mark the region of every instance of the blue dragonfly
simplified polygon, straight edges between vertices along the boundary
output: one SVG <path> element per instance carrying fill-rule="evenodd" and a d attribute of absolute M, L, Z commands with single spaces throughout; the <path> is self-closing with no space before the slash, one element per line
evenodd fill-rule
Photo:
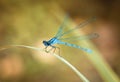
<path fill-rule="evenodd" d="M 78 45 L 69 43 L 70 42 L 66 42 L 64 41 L 69 41 L 67 40 L 72 41 L 85 39 L 89 39 L 98 37 L 98 34 L 96 33 L 91 34 L 84 36 L 77 36 L 65 38 L 62 38 L 63 36 L 70 33 L 75 30 L 79 28 L 83 28 L 84 27 L 88 24 L 95 20 L 97 18 L 93 17 L 82 23 L 81 23 L 77 26 L 76 27 L 65 32 L 63 32 L 63 30 L 65 27 L 64 28 L 65 24 L 65 23 L 68 18 L 68 17 L 67 15 L 64 19 L 63 23 L 61 25 L 58 30 L 58 31 L 54 37 L 47 41 L 43 41 L 43 43 L 45 46 L 45 48 L 46 52 L 50 52 L 53 48 L 55 53 L 56 48 L 58 48 L 59 50 L 60 51 L 60 49 L 59 47 L 54 46 L 54 44 L 59 44 L 66 45 L 67 46 L 76 48 L 84 51 L 88 53 L 92 53 L 92 50 L 87 48 L 82 47 Z M 51 49 L 47 50 L 47 49 L 50 45 Z M 59 55 L 60 53 L 59 51 Z"/>

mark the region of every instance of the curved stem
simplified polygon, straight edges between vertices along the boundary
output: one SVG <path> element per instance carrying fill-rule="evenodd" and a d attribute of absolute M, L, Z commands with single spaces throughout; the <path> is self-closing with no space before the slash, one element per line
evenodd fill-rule
<path fill-rule="evenodd" d="M 83 81 L 84 82 L 90 82 L 82 73 L 78 71 L 75 67 L 62 57 L 54 53 L 49 53 L 52 55 L 63 62 L 64 63 L 74 71 Z M 4 48 L 0 49 L 1 50 L 7 49 L 13 47 L 22 47 L 31 49 L 40 51 L 44 51 L 45 53 L 45 50 L 43 49 L 30 46 L 22 45 L 11 45 L 6 48 Z"/>

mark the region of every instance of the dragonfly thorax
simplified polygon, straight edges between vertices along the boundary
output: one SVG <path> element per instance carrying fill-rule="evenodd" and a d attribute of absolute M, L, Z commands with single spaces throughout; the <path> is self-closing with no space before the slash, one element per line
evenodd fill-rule
<path fill-rule="evenodd" d="M 43 44 L 46 46 L 50 46 L 54 44 L 56 44 L 60 41 L 55 37 L 53 38 L 48 41 L 43 41 Z"/>

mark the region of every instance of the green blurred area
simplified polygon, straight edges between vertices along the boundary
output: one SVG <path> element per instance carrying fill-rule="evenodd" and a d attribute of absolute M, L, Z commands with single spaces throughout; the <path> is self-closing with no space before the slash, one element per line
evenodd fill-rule
<path fill-rule="evenodd" d="M 43 40 L 48 39 L 54 36 L 58 29 L 64 18 L 65 14 L 69 14 L 72 19 L 77 23 L 80 23 L 81 21 L 86 19 L 92 16 L 96 16 L 97 18 L 96 23 L 88 27 L 88 31 L 97 33 L 101 36 L 100 37 L 93 41 L 94 46 L 99 50 L 100 54 L 103 58 L 110 66 L 118 77 L 120 77 L 120 62 L 119 57 L 120 59 L 119 53 L 120 55 L 119 48 L 119 29 L 120 23 L 119 25 L 120 20 L 119 13 L 120 13 L 119 9 L 119 5 L 120 1 L 116 0 L 112 1 L 112 0 L 107 1 L 101 0 L 90 0 L 92 1 L 86 0 L 71 0 L 67 1 L 61 0 L 56 1 L 52 0 L 49 1 L 47 0 L 2 0 L 0 2 L 0 47 L 3 48 L 4 46 L 11 45 L 17 45 L 17 44 L 34 46 L 43 48 L 45 47 L 41 44 Z M 48 54 L 28 49 L 15 47 L 11 47 L 11 48 L 4 50 L 0 51 L 0 82 L 55 82 L 83 82 L 75 75 L 76 74 L 72 71 L 66 66 L 61 62 Z M 101 76 L 100 72 L 96 69 L 89 58 L 93 59 L 91 58 L 93 57 L 86 56 L 82 51 L 72 48 L 64 46 L 60 46 L 62 56 L 69 61 L 76 67 L 92 82 L 103 82 L 107 79 L 102 78 L 105 76 Z M 72 28 L 73 24 L 72 22 L 69 22 L 69 28 Z M 82 46 L 86 45 L 81 43 Z M 103 73 L 104 71 L 104 67 L 100 67 L 103 68 Z M 110 74 L 105 74 L 106 76 Z M 98 59 L 96 59 L 96 63 Z M 115 76 L 113 79 L 116 78 Z M 98 65 L 100 64 L 99 62 Z"/>

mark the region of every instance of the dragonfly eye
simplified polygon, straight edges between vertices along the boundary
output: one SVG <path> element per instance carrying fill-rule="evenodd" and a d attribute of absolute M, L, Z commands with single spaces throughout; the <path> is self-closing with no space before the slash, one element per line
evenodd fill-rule
<path fill-rule="evenodd" d="M 48 41 L 43 41 L 43 43 L 45 46 L 49 46 L 49 45 Z"/>

